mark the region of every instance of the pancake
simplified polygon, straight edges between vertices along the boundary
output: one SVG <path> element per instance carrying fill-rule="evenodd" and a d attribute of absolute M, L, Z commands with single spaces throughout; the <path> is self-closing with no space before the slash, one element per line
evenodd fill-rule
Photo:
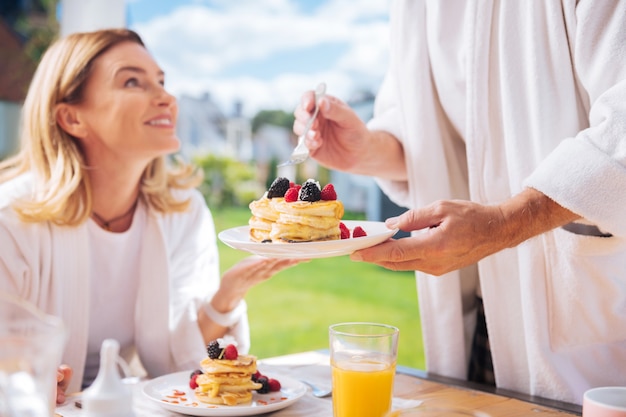
<path fill-rule="evenodd" d="M 252 392 L 249 391 L 245 392 L 238 392 L 240 393 L 228 392 L 222 393 L 211 398 L 207 393 L 200 393 L 196 392 L 195 397 L 200 401 L 204 403 L 215 405 L 227 405 L 232 406 L 240 404 L 246 404 L 251 403 L 252 399 Z"/>
<path fill-rule="evenodd" d="M 200 365 L 203 373 L 197 376 L 196 381 L 197 387 L 194 391 L 198 400 L 209 404 L 234 405 L 247 403 L 252 400 L 252 391 L 262 388 L 263 384 L 252 381 L 252 376 L 257 370 L 256 357 L 251 355 L 238 355 L 237 359 L 212 359 L 207 357 L 201 361 Z"/>
<path fill-rule="evenodd" d="M 341 231 L 339 225 L 344 212 L 344 206 L 337 198 L 333 184 L 328 184 L 322 189 L 316 180 L 310 179 L 301 185 L 294 184 L 284 177 L 279 177 L 261 198 L 250 203 L 251 216 L 248 222 L 250 239 L 256 242 L 289 243 L 335 240 L 341 239 Z"/>
<path fill-rule="evenodd" d="M 269 236 L 271 230 L 272 224 L 278 220 L 279 214 L 274 208 L 274 203 L 284 200 L 284 198 L 277 197 L 271 199 L 267 198 L 267 192 L 261 199 L 252 201 L 249 205 L 252 215 L 249 220 L 250 232 L 250 237 L 253 241 L 260 242 L 271 240 Z"/>
<path fill-rule="evenodd" d="M 220 373 L 226 373 L 249 374 L 251 375 L 256 372 L 257 368 L 256 361 L 256 357 L 252 355 L 238 355 L 237 359 L 232 360 L 222 359 L 212 359 L 207 357 L 200 362 L 201 369 L 205 374 Z"/>
<path fill-rule="evenodd" d="M 337 240 L 341 238 L 341 233 L 339 224 L 344 213 L 344 208 L 342 203 L 337 200 L 319 201 L 312 202 L 300 201 L 291 202 L 283 201 L 275 205 L 276 210 L 280 213 L 278 220 L 272 225 L 272 229 L 269 235 L 273 242 L 307 242 L 316 241 Z"/>

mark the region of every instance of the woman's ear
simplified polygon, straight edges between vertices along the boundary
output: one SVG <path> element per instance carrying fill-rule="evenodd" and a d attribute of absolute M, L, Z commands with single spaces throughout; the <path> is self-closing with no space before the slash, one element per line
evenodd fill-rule
<path fill-rule="evenodd" d="M 56 112 L 56 120 L 62 129 L 72 136 L 81 139 L 85 138 L 87 133 L 86 126 L 82 122 L 79 113 L 75 107 L 65 103 L 61 103 L 57 105 Z"/>

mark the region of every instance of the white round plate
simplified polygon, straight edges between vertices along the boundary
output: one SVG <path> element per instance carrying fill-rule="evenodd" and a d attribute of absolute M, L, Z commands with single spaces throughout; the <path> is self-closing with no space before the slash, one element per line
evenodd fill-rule
<path fill-rule="evenodd" d="M 397 233 L 398 229 L 388 229 L 383 222 L 355 220 L 351 221 L 347 220 L 342 222 L 352 231 L 357 226 L 361 226 L 365 231 L 367 235 L 362 237 L 327 241 L 292 243 L 261 243 L 252 241 L 249 236 L 249 226 L 242 226 L 222 231 L 218 235 L 219 239 L 230 247 L 266 257 L 277 258 L 308 259 L 340 256 L 349 254 L 357 250 L 367 248 L 383 242 Z"/>
<path fill-rule="evenodd" d="M 252 403 L 232 406 L 220 405 L 212 405 L 198 401 L 189 385 L 189 378 L 192 371 L 183 371 L 158 377 L 148 382 L 143 388 L 143 394 L 167 410 L 191 416 L 246 416 L 262 414 L 282 409 L 296 402 L 307 392 L 307 388 L 299 381 L 286 376 L 269 374 L 268 376 L 277 379 L 281 384 L 281 392 L 271 392 L 267 394 L 259 394 L 254 391 Z M 173 396 L 176 391 L 185 394 L 182 396 Z M 171 402 L 177 399 L 178 403 Z"/>

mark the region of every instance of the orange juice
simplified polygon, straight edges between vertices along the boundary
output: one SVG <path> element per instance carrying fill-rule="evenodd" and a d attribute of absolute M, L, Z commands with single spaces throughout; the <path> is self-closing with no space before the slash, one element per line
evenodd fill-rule
<path fill-rule="evenodd" d="M 332 363 L 333 411 L 334 417 L 383 417 L 391 409 L 391 403 L 395 370 L 395 363 L 391 365 L 379 362 L 367 361 L 346 361 Z"/>

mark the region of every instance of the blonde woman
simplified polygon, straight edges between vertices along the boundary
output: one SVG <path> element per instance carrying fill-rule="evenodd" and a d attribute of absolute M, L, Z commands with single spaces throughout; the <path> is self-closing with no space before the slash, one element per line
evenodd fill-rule
<path fill-rule="evenodd" d="M 136 33 L 122 29 L 73 34 L 54 43 L 44 56 L 33 79 L 23 107 L 20 154 L 0 164 L 0 290 L 12 293 L 63 319 L 70 333 L 59 374 L 57 402 L 64 402 L 65 394 L 89 385 L 97 374 L 101 342 L 108 337 L 119 340 L 123 357 L 129 359 L 135 352 L 150 376 L 194 368 L 206 354 L 205 347 L 209 341 L 230 334 L 237 340 L 240 353 L 249 350 L 249 331 L 244 296 L 251 287 L 298 261 L 248 258 L 220 276 L 213 219 L 200 193 L 194 189 L 200 179 L 189 166 L 170 167 L 165 156 L 178 150 L 179 142 L 175 132 L 177 109 L 176 99 L 164 89 L 164 75 Z"/>

